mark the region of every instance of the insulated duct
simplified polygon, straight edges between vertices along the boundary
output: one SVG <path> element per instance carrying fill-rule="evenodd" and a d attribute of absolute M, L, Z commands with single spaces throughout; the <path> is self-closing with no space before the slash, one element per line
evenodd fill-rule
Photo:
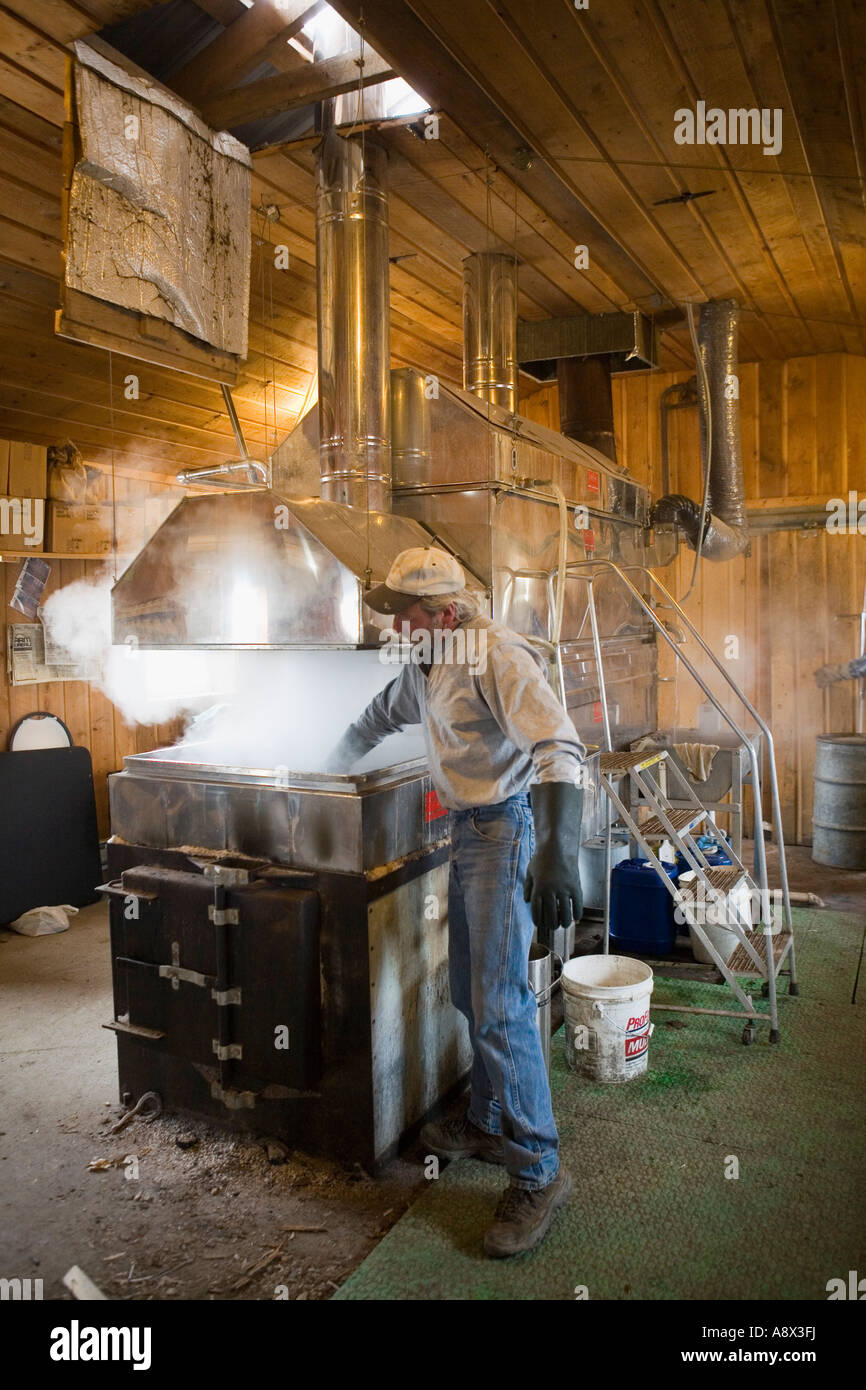
<path fill-rule="evenodd" d="M 710 466 L 705 505 L 678 493 L 665 496 L 654 506 L 653 525 L 676 524 L 690 545 L 710 560 L 726 560 L 746 550 L 749 544 L 740 435 L 737 341 L 738 306 L 735 300 L 708 301 L 701 306 L 698 334 L 698 348 L 703 369 L 697 372 L 702 459 L 706 460 L 709 450 Z M 702 514 L 705 518 L 702 540 L 700 536 Z"/>
<path fill-rule="evenodd" d="M 495 252 L 478 252 L 466 257 L 463 264 L 464 389 L 489 402 L 503 407 L 512 413 L 516 413 L 518 396 L 517 326 L 517 259 L 510 254 Z"/>
<path fill-rule="evenodd" d="M 318 148 L 316 220 L 318 315 L 320 496 L 325 500 L 376 511 L 390 511 L 391 470 L 390 447 L 390 382 L 387 158 L 385 150 L 368 139 L 344 139 L 329 125 Z"/>

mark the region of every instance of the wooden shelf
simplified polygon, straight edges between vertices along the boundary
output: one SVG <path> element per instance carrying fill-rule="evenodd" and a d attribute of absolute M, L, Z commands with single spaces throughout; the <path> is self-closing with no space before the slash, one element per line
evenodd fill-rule
<path fill-rule="evenodd" d="M 31 551 L 11 553 L 5 552 L 0 552 L 0 563 L 11 563 L 32 558 L 70 560 L 106 560 L 111 559 L 113 552 L 89 553 L 82 553 L 50 552 L 31 550 Z"/>

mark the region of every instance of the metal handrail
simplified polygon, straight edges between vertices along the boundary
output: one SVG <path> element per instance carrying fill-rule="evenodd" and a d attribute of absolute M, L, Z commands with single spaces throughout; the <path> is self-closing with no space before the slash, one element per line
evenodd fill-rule
<path fill-rule="evenodd" d="M 714 652 L 688 617 L 677 600 L 651 570 L 643 566 L 635 566 L 670 600 L 692 634 L 759 727 L 766 741 L 770 776 L 773 813 L 773 830 L 779 852 L 780 870 L 786 925 L 790 928 L 792 924 L 785 849 L 781 815 L 781 810 L 773 735 L 768 725 L 742 690 L 725 669 Z"/>
<path fill-rule="evenodd" d="M 763 927 L 771 926 L 765 845 L 764 838 L 760 771 L 754 746 L 746 732 L 727 711 L 667 631 L 651 606 L 628 577 L 624 570 L 613 561 L 599 557 L 589 561 L 570 561 L 566 568 L 576 572 L 583 568 L 591 568 L 596 571 L 603 566 L 614 572 L 649 618 L 658 632 L 670 646 L 741 743 L 747 750 L 752 773 L 752 789 L 755 820 L 755 844 L 758 861 L 758 874 L 761 887 L 761 918 Z M 664 587 L 645 566 L 628 566 L 645 574 L 667 593 Z M 745 697 L 721 666 L 722 673 L 748 707 Z M 582 575 L 576 573 L 576 577 L 585 578 L 589 584 L 591 593 L 596 574 Z M 596 648 L 596 661 L 601 663 L 600 643 Z M 682 614 L 691 631 L 695 629 L 686 616 Z M 771 991 L 774 983 L 771 969 L 769 970 Z M 709 651 L 702 639 L 695 633 L 701 645 Z M 603 697 L 602 708 L 606 717 L 606 701 Z M 715 662 L 714 654 L 709 652 Z"/>

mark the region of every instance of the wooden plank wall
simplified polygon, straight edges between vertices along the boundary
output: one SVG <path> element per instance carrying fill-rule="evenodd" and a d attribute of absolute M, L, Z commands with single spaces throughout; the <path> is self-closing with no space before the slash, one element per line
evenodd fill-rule
<path fill-rule="evenodd" d="M 121 713 L 97 686 L 83 681 L 55 682 L 13 687 L 8 681 L 6 625 L 27 620 L 17 611 L 9 607 L 19 568 L 17 563 L 0 564 L 0 580 L 5 592 L 0 639 L 2 643 L 2 668 L 0 672 L 0 747 L 5 749 L 10 731 L 21 717 L 36 711 L 50 712 L 62 718 L 71 731 L 75 744 L 88 747 L 91 752 L 100 837 L 109 834 L 107 775 L 121 768 L 124 755 L 175 742 L 182 728 L 178 720 L 152 727 L 126 723 Z M 113 563 L 107 556 L 105 561 L 51 560 L 52 573 L 46 586 L 46 597 L 57 589 L 83 578 L 95 578 Z M 136 500 L 168 493 L 179 501 L 185 489 L 117 476 L 115 485 L 118 502 Z"/>
<path fill-rule="evenodd" d="M 691 620 L 720 655 L 730 654 L 730 673 L 769 722 L 775 738 L 786 837 L 794 843 L 811 843 L 815 736 L 819 733 L 855 729 L 857 682 L 846 682 L 820 692 L 812 674 L 822 663 L 846 661 L 858 653 L 858 623 L 837 616 L 860 612 L 866 581 L 866 537 L 837 533 L 785 530 L 753 538 L 750 555 L 721 565 L 703 561 L 693 593 L 684 605 Z M 740 365 L 741 422 L 746 493 L 750 506 L 822 506 L 829 497 L 846 498 L 850 489 L 866 498 L 866 358 L 841 353 Z M 659 400 L 664 389 L 689 373 L 629 373 L 614 378 L 614 407 L 619 457 L 636 477 L 649 484 L 656 499 L 661 493 Z M 700 498 L 701 476 L 696 409 L 669 414 L 670 490 Z M 674 679 L 660 686 L 660 722 L 665 725 L 693 726 L 704 696 L 664 643 L 660 657 L 660 674 Z M 530 418 L 558 427 L 558 404 L 555 384 L 528 398 L 520 408 Z M 686 549 L 660 577 L 679 599 L 688 591 L 695 557 Z M 692 641 L 683 650 L 706 677 L 710 673 Z"/>

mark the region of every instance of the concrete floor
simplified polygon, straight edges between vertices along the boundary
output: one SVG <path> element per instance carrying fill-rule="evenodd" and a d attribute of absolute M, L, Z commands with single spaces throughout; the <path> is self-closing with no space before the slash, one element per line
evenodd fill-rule
<path fill-rule="evenodd" d="M 815 864 L 808 847 L 796 846 L 787 848 L 786 858 L 790 892 L 815 892 L 829 909 L 866 915 L 866 872 L 832 869 Z M 775 846 L 767 845 L 768 880 L 771 888 L 779 886 L 778 852 Z M 743 863 L 748 867 L 752 861 L 753 846 L 751 842 L 744 842 Z"/>
<path fill-rule="evenodd" d="M 115 1138 L 106 1132 L 118 1115 L 114 1037 L 100 1026 L 112 1017 L 107 910 L 101 904 L 83 910 L 65 934 L 31 940 L 0 928 L 0 1065 L 4 1082 L 0 1140 L 0 1277 L 43 1278 L 45 1298 L 69 1298 L 60 1280 L 72 1264 L 79 1264 L 110 1297 L 125 1299 L 272 1299 L 277 1295 L 303 1299 L 326 1299 L 370 1253 L 425 1186 L 420 1154 L 411 1150 L 376 1181 L 297 1154 L 279 1166 L 270 1165 L 262 1147 L 207 1126 L 164 1116 L 149 1126 L 139 1120 Z M 866 874 L 818 869 L 805 848 L 788 851 L 791 890 L 819 892 L 827 906 L 866 916 Z M 191 1130 L 197 1141 L 191 1149 L 179 1148 L 176 1139 Z M 90 1171 L 93 1159 L 112 1160 L 108 1168 Z M 290 1230 L 291 1226 L 325 1227 L 315 1231 Z"/>

